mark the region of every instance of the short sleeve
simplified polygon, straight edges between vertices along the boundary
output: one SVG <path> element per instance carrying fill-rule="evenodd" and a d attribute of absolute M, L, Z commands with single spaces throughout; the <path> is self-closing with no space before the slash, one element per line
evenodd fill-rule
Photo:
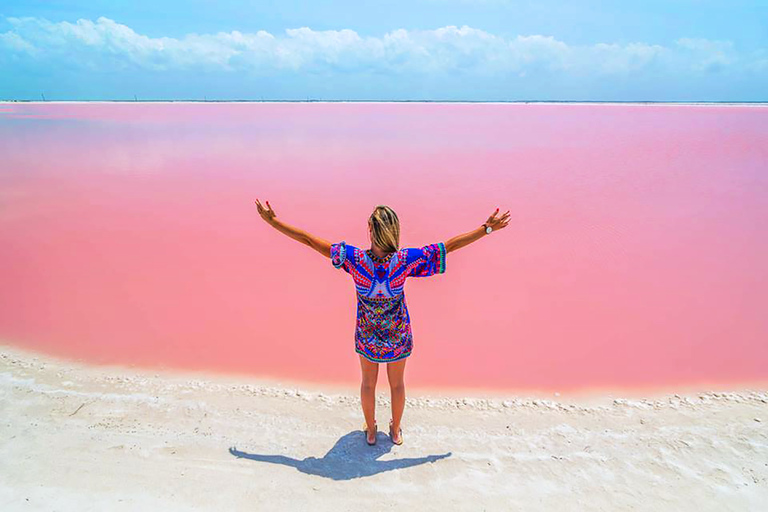
<path fill-rule="evenodd" d="M 356 258 L 357 248 L 343 241 L 331 244 L 330 250 L 331 262 L 335 268 L 340 268 L 349 273 L 351 273 L 351 269 L 354 268 Z"/>
<path fill-rule="evenodd" d="M 445 272 L 446 264 L 446 252 L 444 242 L 433 243 L 419 248 L 407 248 L 406 258 L 407 275 L 411 277 L 427 277 L 436 274 L 441 274 Z"/>

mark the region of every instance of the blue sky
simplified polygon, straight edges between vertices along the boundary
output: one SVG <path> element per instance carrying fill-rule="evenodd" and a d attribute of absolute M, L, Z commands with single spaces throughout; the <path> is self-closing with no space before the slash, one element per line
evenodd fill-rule
<path fill-rule="evenodd" d="M 65 1 L 10 0 L 0 4 L 0 98 L 19 99 L 121 99 L 255 99 L 488 100 L 707 101 L 766 101 L 768 88 L 768 1 L 647 0 L 631 1 L 393 0 L 386 2 L 344 1 L 246 1 L 210 0 L 117 2 L 113 0 Z"/>

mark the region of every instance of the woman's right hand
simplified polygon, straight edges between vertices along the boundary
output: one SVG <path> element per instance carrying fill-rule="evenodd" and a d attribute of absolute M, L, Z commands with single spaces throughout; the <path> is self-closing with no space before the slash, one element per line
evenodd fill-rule
<path fill-rule="evenodd" d="M 498 207 L 491 216 L 490 215 L 485 224 L 491 227 L 494 231 L 505 228 L 509 221 L 509 210 L 505 213 L 499 217 L 495 216 L 500 212 Z"/>

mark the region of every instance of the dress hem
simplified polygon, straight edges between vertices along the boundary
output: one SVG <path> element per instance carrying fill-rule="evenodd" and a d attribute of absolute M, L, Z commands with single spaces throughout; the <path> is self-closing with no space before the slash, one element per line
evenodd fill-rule
<path fill-rule="evenodd" d="M 355 347 L 355 351 L 359 354 L 363 355 L 366 359 L 372 362 L 378 363 L 387 362 L 393 362 L 410 356 L 412 351 L 401 355 L 395 358 L 389 359 L 376 359 L 372 358 L 366 353 L 356 348 Z"/>

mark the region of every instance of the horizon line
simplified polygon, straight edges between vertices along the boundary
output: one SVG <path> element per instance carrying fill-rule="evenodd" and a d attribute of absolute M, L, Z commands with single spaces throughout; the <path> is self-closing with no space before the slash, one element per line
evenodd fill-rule
<path fill-rule="evenodd" d="M 34 100 L 0 99 L 0 103 L 47 104 L 72 103 L 430 103 L 469 104 L 527 104 L 531 103 L 542 104 L 616 104 L 620 105 L 643 104 L 672 105 L 737 105 L 760 106 L 768 105 L 768 101 L 666 101 L 644 100 L 612 100 L 608 101 L 594 100 L 422 100 L 370 100 L 336 99 L 327 100 L 311 99 L 302 100 L 298 99 L 283 100 L 235 99 L 222 100 L 206 99 L 142 99 L 80 100 Z"/>

